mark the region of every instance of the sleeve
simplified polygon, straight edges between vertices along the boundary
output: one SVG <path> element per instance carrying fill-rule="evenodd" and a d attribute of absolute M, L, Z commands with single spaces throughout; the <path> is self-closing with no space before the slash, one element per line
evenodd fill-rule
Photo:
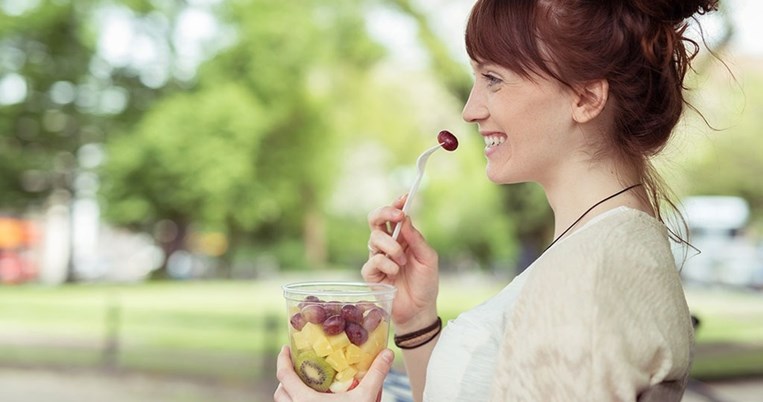
<path fill-rule="evenodd" d="M 656 284 L 664 277 L 655 274 L 657 262 L 646 252 L 631 248 L 621 253 L 601 253 L 591 240 L 567 245 L 550 254 L 536 268 L 517 302 L 502 344 L 492 392 L 492 401 L 566 401 L 606 402 L 617 401 L 680 401 L 686 379 L 689 356 L 675 356 L 673 352 L 688 349 L 672 342 L 680 331 L 680 325 L 670 325 L 678 313 L 669 297 L 675 291 Z"/>

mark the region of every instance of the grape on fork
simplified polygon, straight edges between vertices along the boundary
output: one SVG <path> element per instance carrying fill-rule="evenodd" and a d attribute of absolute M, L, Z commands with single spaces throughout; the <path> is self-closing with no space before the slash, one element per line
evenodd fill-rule
<path fill-rule="evenodd" d="M 458 140 L 452 133 L 446 130 L 441 130 L 438 135 L 438 145 L 432 147 L 423 152 L 417 159 L 417 175 L 409 192 L 406 200 L 402 209 L 403 213 L 407 214 L 413 199 L 419 187 L 424 171 L 426 163 L 430 155 L 441 148 L 445 149 L 449 151 L 454 151 L 458 146 Z M 399 235 L 401 225 L 399 222 L 395 227 L 392 236 L 392 238 L 396 240 Z"/>

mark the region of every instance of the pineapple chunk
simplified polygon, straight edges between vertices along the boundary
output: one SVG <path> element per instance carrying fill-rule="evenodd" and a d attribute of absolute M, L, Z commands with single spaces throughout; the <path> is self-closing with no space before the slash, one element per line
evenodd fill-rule
<path fill-rule="evenodd" d="M 339 350 L 351 344 L 350 341 L 345 332 L 341 332 L 340 334 L 327 337 L 330 344 L 333 350 Z"/>
<path fill-rule="evenodd" d="M 361 352 L 361 358 L 359 362 L 355 365 L 356 370 L 360 372 L 367 372 L 370 367 L 376 355 L 377 354 L 371 354 L 363 352 Z"/>
<path fill-rule="evenodd" d="M 342 350 L 336 350 L 327 356 L 325 360 L 338 372 L 347 369 L 349 366 L 344 354 Z"/>
<path fill-rule="evenodd" d="M 304 332 L 299 332 L 295 331 L 291 333 L 294 346 L 298 350 L 302 350 L 309 349 L 311 346 L 310 340 L 309 340 Z"/>
<path fill-rule="evenodd" d="M 324 337 L 322 326 L 316 324 L 310 323 L 306 323 L 302 330 L 300 332 L 304 334 L 305 338 L 310 344 L 314 344 L 320 337 Z"/>
<path fill-rule="evenodd" d="M 383 349 L 387 346 L 388 327 L 385 323 L 381 323 L 375 330 L 370 333 L 366 342 L 359 347 L 364 352 L 375 356 L 377 354 Z"/>
<path fill-rule="evenodd" d="M 348 366 L 347 368 L 337 373 L 335 377 L 336 382 L 337 381 L 344 381 L 353 378 L 358 372 L 354 367 Z"/>
<path fill-rule="evenodd" d="M 362 358 L 362 351 L 357 345 L 351 344 L 346 347 L 345 352 L 345 356 L 349 364 L 354 364 L 359 362 Z"/>
<path fill-rule="evenodd" d="M 328 340 L 325 336 L 321 335 L 312 345 L 314 352 L 320 357 L 325 357 L 334 352 Z"/>
<path fill-rule="evenodd" d="M 386 322 L 382 322 L 375 330 L 370 333 L 369 339 L 374 341 L 377 347 L 382 348 L 387 347 L 387 340 L 389 331 L 388 330 L 388 325 Z"/>

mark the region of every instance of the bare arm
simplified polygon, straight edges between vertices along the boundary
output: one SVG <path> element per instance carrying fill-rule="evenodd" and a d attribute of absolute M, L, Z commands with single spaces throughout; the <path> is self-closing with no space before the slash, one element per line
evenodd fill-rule
<path fill-rule="evenodd" d="M 412 393 L 415 402 L 419 402 L 423 401 L 423 393 L 426 380 L 426 373 L 428 364 L 433 350 L 439 338 L 439 334 L 435 339 L 428 343 L 418 348 L 409 350 L 403 350 L 403 359 L 409 379 Z"/>

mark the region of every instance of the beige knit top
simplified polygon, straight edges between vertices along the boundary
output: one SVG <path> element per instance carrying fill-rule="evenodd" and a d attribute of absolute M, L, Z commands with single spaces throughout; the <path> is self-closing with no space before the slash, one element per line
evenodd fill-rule
<path fill-rule="evenodd" d="M 536 261 L 511 314 L 500 350 L 491 401 L 573 402 L 623 401 L 658 402 L 680 401 L 686 385 L 693 347 L 693 333 L 689 312 L 664 225 L 646 213 L 626 208 L 622 213 L 611 214 L 594 225 L 588 225 L 550 249 Z"/>

